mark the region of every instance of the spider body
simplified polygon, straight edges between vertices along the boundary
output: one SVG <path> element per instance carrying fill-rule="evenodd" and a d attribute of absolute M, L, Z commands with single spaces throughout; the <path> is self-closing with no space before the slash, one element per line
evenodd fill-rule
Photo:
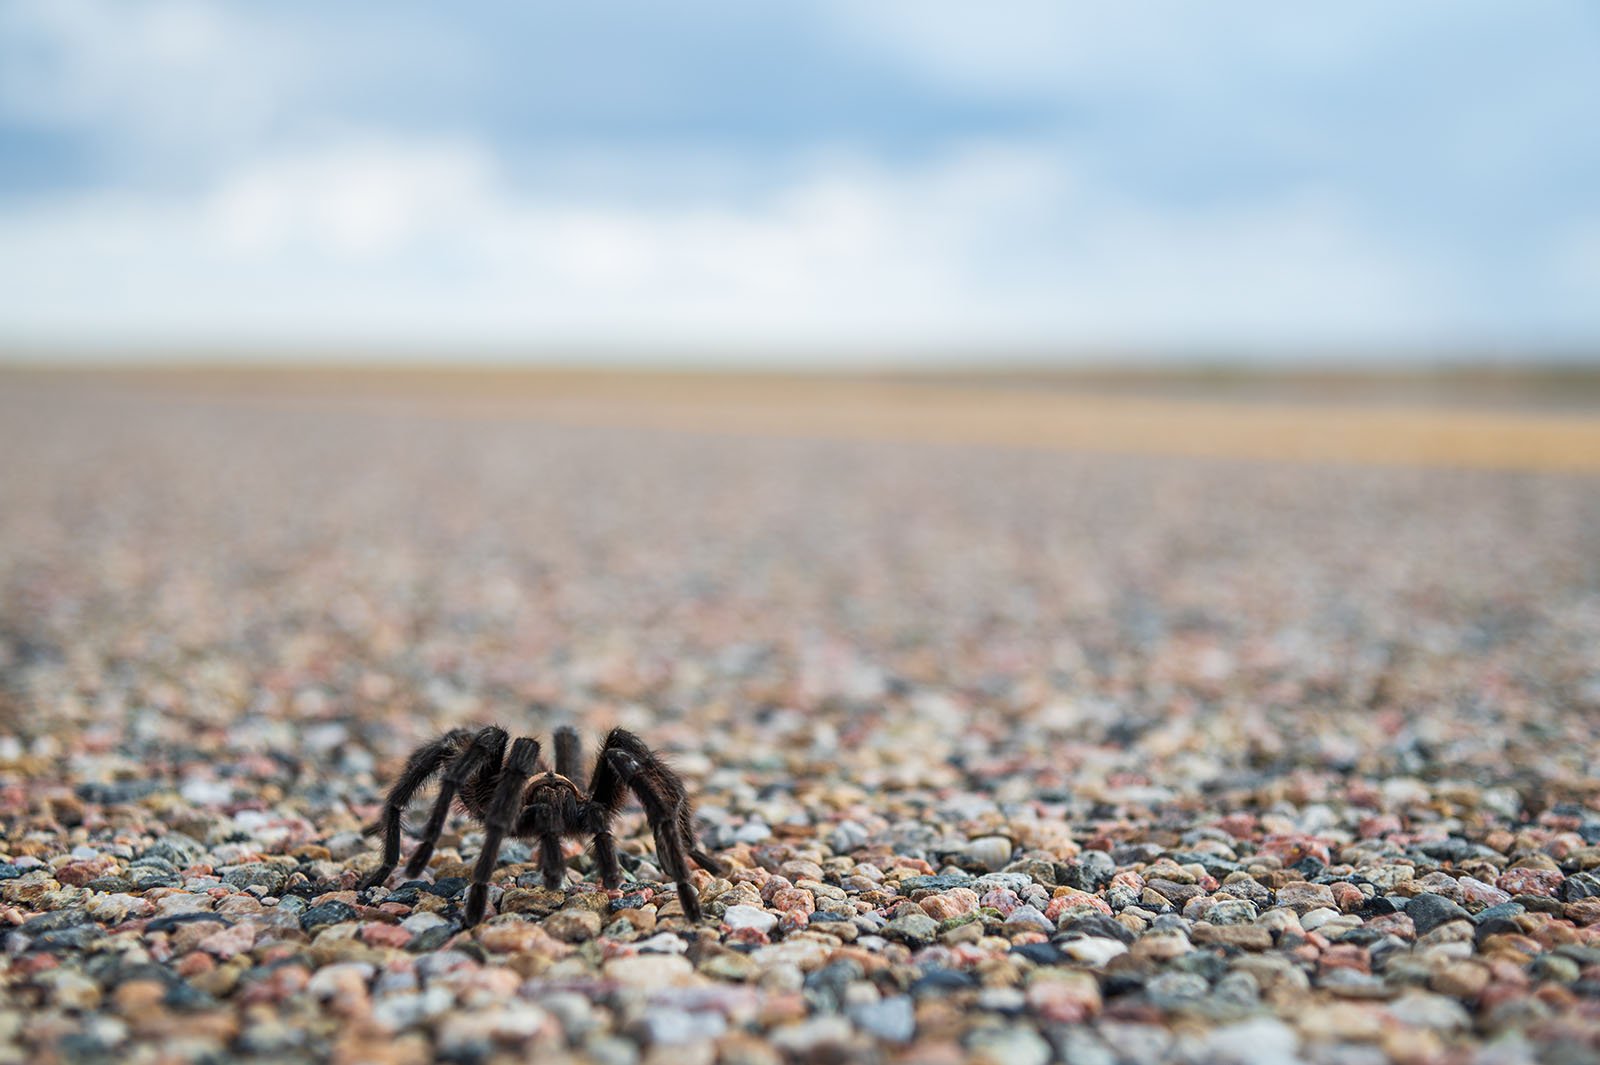
<path fill-rule="evenodd" d="M 683 911 L 691 922 L 701 919 L 700 900 L 690 880 L 689 860 L 714 873 L 722 867 L 698 846 L 693 827 L 693 808 L 680 778 L 635 735 L 621 728 L 611 730 L 595 762 L 585 791 L 574 780 L 581 775 L 581 744 L 574 730 L 563 727 L 555 731 L 555 767 L 543 765 L 537 740 L 519 737 L 513 743 L 504 729 L 493 726 L 479 730 L 456 729 L 414 751 L 386 797 L 383 813 L 366 834 L 384 837 L 381 865 L 362 883 L 364 887 L 385 883 L 399 862 L 402 812 L 416 792 L 437 774 L 441 787 L 419 841 L 406 866 L 406 876 L 415 877 L 426 868 L 453 802 L 486 826 L 485 844 L 474 868 L 465 915 L 468 927 L 480 921 L 487 904 L 488 885 L 505 836 L 537 840 L 544 886 L 559 889 L 566 873 L 560 847 L 564 838 L 590 837 L 602 882 L 607 889 L 619 888 L 623 879 L 610 824 L 631 792 L 641 802 L 655 838 L 657 860 L 666 876 L 674 880 Z"/>

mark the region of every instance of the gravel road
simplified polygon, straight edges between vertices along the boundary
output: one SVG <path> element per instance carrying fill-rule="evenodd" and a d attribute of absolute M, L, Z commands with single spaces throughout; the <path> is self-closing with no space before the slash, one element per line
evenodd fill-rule
<path fill-rule="evenodd" d="M 1600 478 L 1574 475 L 1081 454 L 951 444 L 789 439 L 431 416 L 407 406 L 345 410 L 130 392 L 81 380 L 0 389 L 0 1062 L 661 1062 L 1273 1063 L 1495 1065 L 1600 1061 Z M 450 727 L 491 723 L 541 738 L 570 723 L 590 741 L 621 724 L 666 752 L 697 798 L 701 838 L 729 867 L 727 878 L 697 874 L 706 920 L 686 924 L 636 805 L 619 819 L 625 891 L 601 891 L 587 850 L 571 844 L 565 890 L 544 890 L 526 844 L 505 846 L 483 926 L 458 923 L 482 826 L 454 817 L 423 879 L 357 890 L 378 854 L 361 832 L 410 749 Z"/>

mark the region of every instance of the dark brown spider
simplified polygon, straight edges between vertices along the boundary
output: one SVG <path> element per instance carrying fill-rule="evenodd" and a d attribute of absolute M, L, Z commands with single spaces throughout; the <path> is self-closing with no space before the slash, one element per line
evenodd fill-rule
<path fill-rule="evenodd" d="M 365 831 L 368 836 L 383 835 L 383 862 L 361 885 L 367 887 L 386 882 L 399 860 L 402 812 L 417 790 L 442 768 L 441 788 L 417 847 L 406 864 L 406 876 L 415 877 L 427 866 L 454 798 L 487 828 L 483 848 L 474 869 L 464 920 L 469 927 L 483 918 L 490 881 L 504 836 L 539 840 L 541 870 L 546 888 L 560 888 L 565 873 L 560 841 L 568 836 L 591 835 L 602 882 L 607 889 L 619 888 L 622 877 L 610 824 L 632 790 L 642 805 L 655 838 L 657 861 L 665 874 L 674 880 L 683 911 L 691 922 L 702 918 L 698 895 L 690 882 L 688 858 L 710 872 L 722 873 L 722 866 L 697 846 L 692 806 L 681 779 L 635 735 L 621 728 L 611 730 L 595 763 L 586 793 L 574 781 L 580 771 L 580 741 L 575 731 L 565 727 L 555 730 L 555 769 L 541 765 L 539 742 L 529 738 L 516 738 L 506 756 L 507 731 L 493 726 L 480 730 L 456 729 L 414 751 L 388 794 L 380 820 Z"/>

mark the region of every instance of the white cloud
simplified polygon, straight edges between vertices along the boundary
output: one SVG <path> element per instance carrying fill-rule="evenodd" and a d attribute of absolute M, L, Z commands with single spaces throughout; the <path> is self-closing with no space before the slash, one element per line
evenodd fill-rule
<path fill-rule="evenodd" d="M 1428 284 L 1428 271 L 1376 238 L 1332 198 L 1301 197 L 1242 210 L 1175 218 L 1084 186 L 1064 161 L 1026 146 L 974 145 L 920 168 L 890 169 L 836 157 L 742 208 L 584 203 L 519 194 L 499 174 L 489 151 L 468 142 L 366 142 L 256 163 L 227 176 L 196 205 L 150 197 L 88 195 L 0 214 L 0 332 L 20 341 L 135 340 L 151 343 L 583 344 L 726 354 L 755 347 L 1150 346 L 1180 350 L 1325 340 L 1426 339 L 1440 325 L 1443 295 Z"/>
<path fill-rule="evenodd" d="M 475 221 L 470 214 L 488 195 L 491 167 L 488 157 L 472 145 L 434 145 L 412 146 L 359 141 L 330 152 L 267 161 L 230 176 L 207 200 L 205 227 L 223 247 L 245 257 L 281 254 L 300 245 L 317 255 L 367 257 L 398 251 L 428 233 Z"/>

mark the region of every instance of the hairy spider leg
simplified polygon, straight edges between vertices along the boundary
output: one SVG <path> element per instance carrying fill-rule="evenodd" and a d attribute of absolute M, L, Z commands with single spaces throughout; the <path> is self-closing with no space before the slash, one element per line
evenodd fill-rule
<path fill-rule="evenodd" d="M 597 756 L 588 787 L 588 800 L 579 813 L 585 829 L 593 838 L 594 856 L 602 883 L 608 889 L 619 889 L 623 880 L 614 837 L 611 830 L 611 822 L 626 801 L 627 787 L 607 758 L 607 750 L 621 730 L 614 730 Z"/>
<path fill-rule="evenodd" d="M 434 741 L 419 747 L 411 754 L 404 769 L 387 794 L 383 811 L 378 821 L 362 831 L 368 837 L 383 834 L 383 851 L 381 865 L 360 883 L 362 888 L 383 884 L 393 872 L 399 860 L 404 809 L 417 791 L 451 758 L 455 757 L 471 740 L 473 733 L 466 729 L 454 729 Z"/>
<path fill-rule="evenodd" d="M 457 791 L 470 784 L 480 793 L 491 789 L 499 771 L 509 737 L 503 729 L 491 725 L 477 733 L 467 747 L 444 771 L 439 792 L 418 845 L 405 866 L 405 875 L 415 878 L 425 869 L 434 849 Z"/>
<path fill-rule="evenodd" d="M 526 783 L 536 770 L 540 747 L 537 741 L 529 738 L 518 738 L 512 744 L 494 792 L 485 809 L 486 833 L 482 851 L 474 868 L 464 919 L 466 927 L 474 926 L 482 919 L 487 903 L 489 881 L 496 865 L 504 836 L 515 829 Z"/>
<path fill-rule="evenodd" d="M 658 860 L 664 874 L 674 881 L 682 908 L 689 921 L 700 921 L 702 914 L 699 899 L 690 879 L 688 856 L 693 849 L 692 813 L 688 798 L 680 779 L 634 735 L 622 729 L 614 729 L 608 737 L 597 766 L 594 796 L 598 802 L 604 797 L 614 798 L 619 806 L 620 782 L 639 798 L 655 837 Z M 606 779 L 613 774 L 615 782 Z"/>
<path fill-rule="evenodd" d="M 561 726 L 554 731 L 555 755 L 555 765 L 557 773 L 575 782 L 579 780 L 581 756 L 581 745 L 577 732 L 569 726 Z"/>

